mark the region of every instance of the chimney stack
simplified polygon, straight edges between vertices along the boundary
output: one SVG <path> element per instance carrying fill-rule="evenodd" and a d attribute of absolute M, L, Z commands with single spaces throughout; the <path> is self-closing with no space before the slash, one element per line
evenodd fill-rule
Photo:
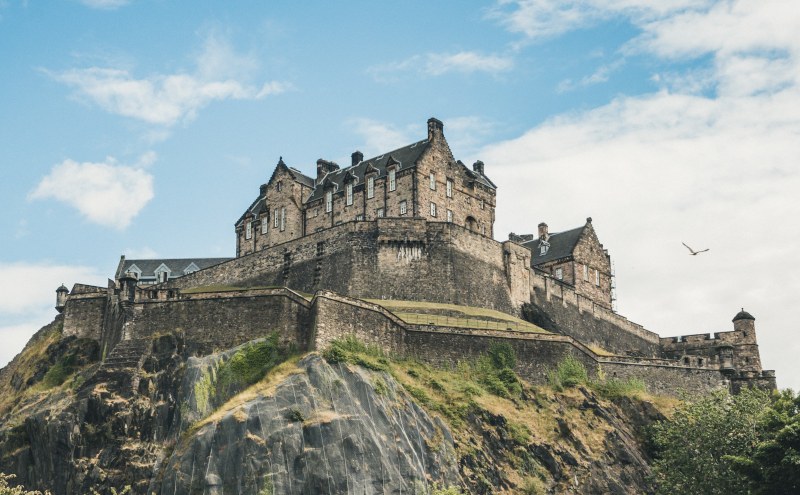
<path fill-rule="evenodd" d="M 433 142 L 437 136 L 443 136 L 443 123 L 439 120 L 435 118 L 431 117 L 427 122 L 428 126 L 428 140 Z"/>
<path fill-rule="evenodd" d="M 364 157 L 363 153 L 357 150 L 351 154 L 351 165 L 354 166 L 363 161 Z"/>
<path fill-rule="evenodd" d="M 541 240 L 545 240 L 545 241 L 549 239 L 548 225 L 543 222 L 538 225 L 538 229 L 539 239 Z"/>
<path fill-rule="evenodd" d="M 266 195 L 267 185 L 268 184 L 262 184 L 260 187 L 260 196 L 263 197 Z"/>
<path fill-rule="evenodd" d="M 484 175 L 484 164 L 482 161 L 478 160 L 473 165 L 473 170 L 483 176 Z"/>
<path fill-rule="evenodd" d="M 336 163 L 322 159 L 317 159 L 317 170 L 316 183 L 318 184 L 322 182 L 322 180 L 326 174 L 334 171 L 339 169 L 339 167 Z"/>

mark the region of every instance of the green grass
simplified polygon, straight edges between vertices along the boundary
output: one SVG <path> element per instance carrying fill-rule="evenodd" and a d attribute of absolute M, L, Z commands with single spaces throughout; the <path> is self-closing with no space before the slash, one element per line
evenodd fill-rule
<path fill-rule="evenodd" d="M 381 306 L 392 312 L 399 318 L 407 323 L 416 324 L 446 326 L 461 328 L 471 328 L 497 330 L 512 330 L 536 333 L 550 333 L 529 322 L 502 312 L 489 309 L 445 303 L 439 303 L 420 301 L 365 299 L 365 301 Z"/>

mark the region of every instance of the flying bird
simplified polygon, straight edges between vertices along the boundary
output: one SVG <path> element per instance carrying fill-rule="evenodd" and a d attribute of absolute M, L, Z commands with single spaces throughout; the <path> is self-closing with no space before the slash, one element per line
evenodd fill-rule
<path fill-rule="evenodd" d="M 709 251 L 709 248 L 697 251 L 693 250 L 691 247 L 686 244 L 682 242 L 683 245 L 690 251 L 690 255 L 696 256 L 696 255 L 704 252 Z"/>

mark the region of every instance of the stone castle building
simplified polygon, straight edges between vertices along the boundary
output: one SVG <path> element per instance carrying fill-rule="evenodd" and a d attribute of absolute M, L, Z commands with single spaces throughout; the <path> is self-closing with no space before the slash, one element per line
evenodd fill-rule
<path fill-rule="evenodd" d="M 351 334 L 391 352 L 445 365 L 482 354 L 497 342 L 511 343 L 518 355 L 517 373 L 534 383 L 546 383 L 548 373 L 568 355 L 580 360 L 593 376 L 601 370 L 609 377 L 642 379 L 653 393 L 701 392 L 724 386 L 734 391 L 744 386 L 775 388 L 775 372 L 762 370 L 753 317 L 742 309 L 734 318 L 732 331 L 663 338 L 613 311 L 613 276 L 610 257 L 597 235 L 590 217 L 582 227 L 551 233 L 547 224 L 539 223 L 537 234 L 511 235 L 505 242 L 493 240 L 497 189 L 479 160 L 470 169 L 452 155 L 439 120 L 431 118 L 426 139 L 368 159 L 356 151 L 348 168 L 320 158 L 314 179 L 279 160 L 269 180 L 259 188 L 259 194 L 235 224 L 237 257 L 231 259 L 185 260 L 122 260 L 108 287 L 76 286 L 57 290 L 57 307 L 64 322 L 64 334 L 100 340 L 104 356 L 129 351 L 132 345 L 162 333 L 179 333 L 202 350 L 242 344 L 272 330 L 301 350 L 320 349 L 336 338 Z M 439 316 L 458 318 L 462 306 L 520 316 L 543 330 L 536 333 L 498 324 L 498 319 L 452 325 L 398 316 L 382 300 L 427 302 Z"/>

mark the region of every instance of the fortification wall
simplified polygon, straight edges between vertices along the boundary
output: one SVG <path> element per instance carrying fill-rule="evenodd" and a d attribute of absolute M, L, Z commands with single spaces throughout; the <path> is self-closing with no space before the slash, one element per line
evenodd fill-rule
<path fill-rule="evenodd" d="M 190 340 L 208 344 L 211 348 L 226 349 L 274 332 L 278 333 L 280 341 L 303 350 L 308 348 L 310 320 L 309 304 L 287 294 L 285 289 L 252 293 L 220 293 L 198 294 L 183 299 L 146 301 L 134 304 L 132 317 L 124 326 L 124 339 L 141 338 L 164 333 L 180 333 Z"/>
<path fill-rule="evenodd" d="M 587 298 L 576 293 L 573 288 L 535 271 L 531 274 L 531 313 L 527 317 L 547 330 L 569 335 L 587 344 L 594 344 L 614 353 L 658 357 L 660 353 L 660 338 L 657 333 L 651 332 Z"/>
<path fill-rule="evenodd" d="M 89 338 L 101 341 L 103 334 L 103 326 L 106 312 L 107 294 L 98 292 L 91 292 L 79 294 L 71 295 L 68 300 L 64 310 L 64 321 L 63 336 L 75 336 L 79 338 Z"/>
<path fill-rule="evenodd" d="M 490 238 L 479 235 L 455 224 L 443 222 L 428 222 L 424 219 L 381 218 L 374 221 L 350 222 L 197 272 L 159 286 L 165 288 L 193 288 L 207 286 L 287 286 L 300 291 L 312 293 L 322 288 L 355 297 L 417 300 L 452 303 L 496 309 L 510 313 L 518 313 L 525 291 L 516 290 L 516 302 L 511 296 L 512 279 L 502 245 Z"/>

